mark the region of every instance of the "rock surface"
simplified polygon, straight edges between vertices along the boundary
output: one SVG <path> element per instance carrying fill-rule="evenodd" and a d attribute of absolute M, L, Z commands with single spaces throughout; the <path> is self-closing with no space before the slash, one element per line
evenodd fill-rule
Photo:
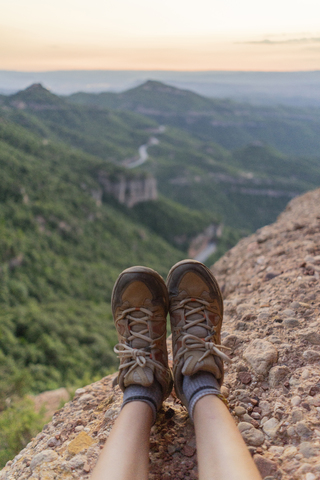
<path fill-rule="evenodd" d="M 225 316 L 221 343 L 229 347 L 233 363 L 227 366 L 223 394 L 228 397 L 229 407 L 263 477 L 268 480 L 320 480 L 320 350 L 319 340 L 320 322 L 320 189 L 293 200 L 275 224 L 262 228 L 255 234 L 243 240 L 214 265 L 213 270 L 222 288 L 225 299 Z M 76 392 L 74 399 L 54 414 L 52 420 L 23 451 L 0 472 L 0 480 L 73 479 L 88 479 L 120 409 L 122 395 L 118 388 L 112 389 L 113 374 Z M 166 402 L 151 433 L 150 454 L 150 480 L 194 479 L 198 477 L 194 429 L 186 411 L 173 394 Z"/>

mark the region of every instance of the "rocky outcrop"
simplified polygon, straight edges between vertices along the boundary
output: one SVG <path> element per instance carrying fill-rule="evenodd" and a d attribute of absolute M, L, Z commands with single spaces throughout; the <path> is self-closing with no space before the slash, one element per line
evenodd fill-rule
<path fill-rule="evenodd" d="M 230 411 L 264 479 L 301 480 L 316 480 L 320 478 L 320 284 L 320 189 L 291 201 L 288 207 L 275 224 L 263 228 L 253 235 L 243 240 L 214 265 L 213 269 L 224 291 L 225 301 L 225 316 L 221 343 L 229 348 L 233 363 L 227 366 L 223 393 L 228 399 Z M 74 399 L 54 415 L 51 423 L 11 462 L 0 472 L 0 479 L 87 479 L 108 436 L 121 405 L 121 392 L 111 386 L 114 375 L 76 391 Z M 150 479 L 197 479 L 196 447 L 193 428 L 186 411 L 173 394 L 166 402 L 151 433 L 151 462 Z"/>
<path fill-rule="evenodd" d="M 141 176 L 127 177 L 124 175 L 120 175 L 115 178 L 103 172 L 100 172 L 99 177 L 99 181 L 105 193 L 114 197 L 120 203 L 125 205 L 130 208 L 138 203 L 151 200 L 157 200 L 158 196 L 156 179 L 154 177 L 141 174 Z"/>
<path fill-rule="evenodd" d="M 227 373 L 226 385 L 230 390 L 229 400 L 231 408 L 241 422 L 246 422 L 265 437 L 263 442 L 258 448 L 247 434 L 243 433 L 261 471 L 268 478 L 315 480 L 320 478 L 320 264 L 320 189 L 291 201 L 276 223 L 258 230 L 255 234 L 242 240 L 213 266 L 213 270 L 224 292 L 225 300 L 225 317 L 222 343 L 232 348 L 232 355 L 235 361 Z"/>

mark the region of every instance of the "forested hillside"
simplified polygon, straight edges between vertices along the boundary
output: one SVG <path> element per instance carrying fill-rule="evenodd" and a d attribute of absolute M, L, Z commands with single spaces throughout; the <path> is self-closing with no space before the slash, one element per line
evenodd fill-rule
<path fill-rule="evenodd" d="M 235 149 L 258 140 L 276 148 L 285 154 L 296 155 L 318 155 L 320 144 L 320 108 L 297 108 L 281 106 L 253 106 L 248 103 L 241 103 L 225 99 L 213 99 L 204 97 L 187 90 L 183 90 L 155 81 L 149 81 L 131 90 L 119 93 L 108 92 L 97 94 L 77 93 L 67 97 L 71 103 L 95 106 L 99 108 L 112 108 L 121 111 L 130 111 L 142 114 L 160 123 L 183 129 L 200 139 L 215 142 L 228 149 Z"/>
<path fill-rule="evenodd" d="M 30 375 L 29 389 L 35 391 L 75 384 L 82 376 L 102 375 L 116 364 L 112 349 L 115 339 L 109 305 L 111 290 L 117 275 L 125 268 L 134 264 L 148 265 L 165 275 L 172 264 L 186 255 L 190 240 L 210 224 L 219 221 L 214 213 L 192 209 L 160 196 L 156 200 L 139 203 L 132 209 L 119 203 L 101 184 L 101 176 L 117 185 L 118 179 L 139 183 L 150 174 L 135 170 L 124 169 L 116 159 L 136 152 L 134 148 L 148 136 L 149 120 L 140 119 L 134 124 L 132 114 L 119 116 L 108 111 L 104 112 L 105 124 L 101 121 L 100 128 L 110 132 L 103 137 L 102 132 L 94 131 L 101 144 L 89 135 L 99 123 L 93 112 L 80 107 L 72 107 L 41 87 L 37 86 L 12 97 L 1 110 L 0 135 L 0 224 L 1 326 L 0 345 L 5 376 L 11 379 L 12 371 L 21 372 L 26 369 Z M 87 144 L 81 149 L 81 136 L 88 137 L 104 154 L 104 158 L 85 152 L 92 150 Z M 66 140 L 70 131 L 76 132 L 68 144 Z M 107 148 L 104 140 L 108 135 L 111 139 Z M 120 139 L 127 136 L 127 147 Z M 62 119 L 68 127 L 63 128 Z"/>
<path fill-rule="evenodd" d="M 5 365 L 11 358 L 17 368 L 27 368 L 32 375 L 32 386 L 38 391 L 74 382 L 85 374 L 101 374 L 114 364 L 114 357 L 110 354 L 116 336 L 108 327 L 111 323 L 108 304 L 113 283 L 119 272 L 131 264 L 147 264 L 164 274 L 173 262 L 181 258 L 183 254 L 141 225 L 133 223 L 129 217 L 109 203 L 96 201 L 93 193 L 100 188 L 93 174 L 101 164 L 97 159 L 52 143 L 44 145 L 42 140 L 23 129 L 3 121 L 0 125 L 1 150 L 0 209 L 1 318 L 0 345 Z"/>

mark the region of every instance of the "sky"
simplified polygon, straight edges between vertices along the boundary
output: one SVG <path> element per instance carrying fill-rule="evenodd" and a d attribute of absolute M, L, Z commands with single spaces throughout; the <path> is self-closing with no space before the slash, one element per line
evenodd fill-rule
<path fill-rule="evenodd" d="M 0 23 L 0 70 L 37 71 L 86 69 L 113 70 L 178 70 L 295 71 L 320 70 L 320 0 L 312 0 L 118 0 L 55 0 L 51 2 L 40 0 L 2 0 Z"/>

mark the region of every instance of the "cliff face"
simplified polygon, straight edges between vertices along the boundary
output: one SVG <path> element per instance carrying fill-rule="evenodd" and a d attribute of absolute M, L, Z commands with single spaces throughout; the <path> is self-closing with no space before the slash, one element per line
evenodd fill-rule
<path fill-rule="evenodd" d="M 225 299 L 225 317 L 221 342 L 229 347 L 233 363 L 227 367 L 223 393 L 228 399 L 231 412 L 264 478 L 290 480 L 315 480 L 320 478 L 320 219 L 320 189 L 293 200 L 275 224 L 262 228 L 255 234 L 243 240 L 214 265 L 213 270 L 223 288 Z M 111 390 L 113 375 L 77 391 L 73 401 L 54 414 L 52 420 L 22 452 L 1 471 L 0 479 L 88 479 L 121 406 L 121 394 L 119 389 Z M 151 434 L 151 479 L 197 479 L 197 469 L 194 430 L 185 410 L 172 395 L 165 403 Z"/>
<path fill-rule="evenodd" d="M 199 254 L 200 254 L 207 249 L 209 245 L 214 245 L 213 252 L 215 248 L 215 243 L 218 238 L 222 236 L 223 225 L 215 224 L 211 224 L 202 232 L 193 239 L 190 244 L 188 252 L 188 256 L 191 258 L 197 258 Z"/>
<path fill-rule="evenodd" d="M 99 178 L 99 183 L 103 186 L 104 192 L 116 198 L 118 202 L 125 205 L 130 208 L 140 202 L 151 200 L 155 200 L 158 198 L 156 178 L 152 177 L 147 177 L 143 176 L 135 178 L 127 178 L 122 175 L 115 179 L 111 179 L 107 174 L 100 173 Z"/>

